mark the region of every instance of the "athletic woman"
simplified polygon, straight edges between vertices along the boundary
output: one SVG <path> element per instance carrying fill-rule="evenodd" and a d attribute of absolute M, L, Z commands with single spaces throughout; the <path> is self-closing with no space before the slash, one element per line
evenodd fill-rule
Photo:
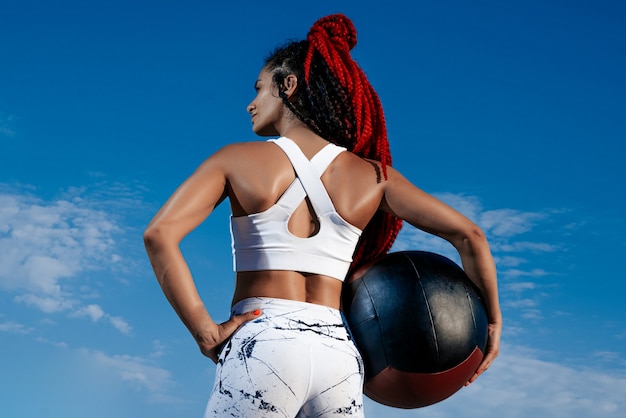
<path fill-rule="evenodd" d="M 342 15 L 332 15 L 315 22 L 305 41 L 290 42 L 269 56 L 255 83 L 257 95 L 248 106 L 254 133 L 275 138 L 265 142 L 236 143 L 224 147 L 206 160 L 172 195 L 147 227 L 143 238 L 157 278 L 168 300 L 196 340 L 202 353 L 217 363 L 215 383 L 204 417 L 310 417 L 363 416 L 363 363 L 342 320 L 340 301 L 342 284 L 349 272 L 389 251 L 403 221 L 447 240 L 458 250 L 466 274 L 478 285 L 485 302 L 490 322 L 486 355 L 470 383 L 489 367 L 499 352 L 501 321 L 495 266 L 482 230 L 463 215 L 414 186 L 392 167 L 383 112 L 377 95 L 349 52 L 356 43 L 356 33 L 351 21 Z M 225 198 L 230 202 L 232 242 L 236 280 L 230 320 L 220 324 L 213 321 L 202 301 L 179 248 L 182 238 L 199 225 Z"/>

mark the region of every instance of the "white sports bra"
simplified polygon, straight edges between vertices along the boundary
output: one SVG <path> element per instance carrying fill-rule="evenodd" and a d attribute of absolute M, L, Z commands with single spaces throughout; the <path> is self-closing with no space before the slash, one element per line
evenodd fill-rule
<path fill-rule="evenodd" d="M 330 143 L 322 149 L 309 161 L 296 144 L 286 137 L 269 140 L 279 146 L 289 158 L 296 172 L 296 178 L 275 204 L 265 211 L 244 216 L 230 217 L 234 271 L 287 270 L 325 275 L 343 281 L 349 269 L 354 251 L 362 231 L 344 220 L 336 211 L 320 177 L 328 166 L 345 149 Z M 304 238 L 293 235 L 288 229 L 288 222 L 293 212 L 307 195 L 319 222 L 319 230 L 314 236 Z"/>

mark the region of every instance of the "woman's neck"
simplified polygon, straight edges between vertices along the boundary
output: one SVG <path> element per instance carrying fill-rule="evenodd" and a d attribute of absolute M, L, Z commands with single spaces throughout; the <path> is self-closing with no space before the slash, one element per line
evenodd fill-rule
<path fill-rule="evenodd" d="M 318 135 L 305 125 L 303 124 L 300 126 L 293 126 L 280 132 L 280 136 L 286 137 L 294 141 L 306 153 L 305 149 L 316 150 L 328 144 L 328 141 Z"/>

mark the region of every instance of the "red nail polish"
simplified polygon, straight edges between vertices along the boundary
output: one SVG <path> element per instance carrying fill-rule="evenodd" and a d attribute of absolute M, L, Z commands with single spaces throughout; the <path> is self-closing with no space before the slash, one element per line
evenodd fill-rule
<path fill-rule="evenodd" d="M 253 313 L 255 316 L 259 316 L 261 314 L 261 310 L 259 309 L 257 309 L 253 311 Z"/>

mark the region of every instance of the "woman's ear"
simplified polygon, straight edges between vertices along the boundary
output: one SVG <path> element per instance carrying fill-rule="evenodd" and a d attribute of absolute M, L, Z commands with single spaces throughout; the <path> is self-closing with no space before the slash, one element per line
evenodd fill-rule
<path fill-rule="evenodd" d="M 296 76 L 293 74 L 289 74 L 284 79 L 282 87 L 283 93 L 287 99 L 290 99 L 292 95 L 296 92 L 298 84 L 298 80 Z"/>

